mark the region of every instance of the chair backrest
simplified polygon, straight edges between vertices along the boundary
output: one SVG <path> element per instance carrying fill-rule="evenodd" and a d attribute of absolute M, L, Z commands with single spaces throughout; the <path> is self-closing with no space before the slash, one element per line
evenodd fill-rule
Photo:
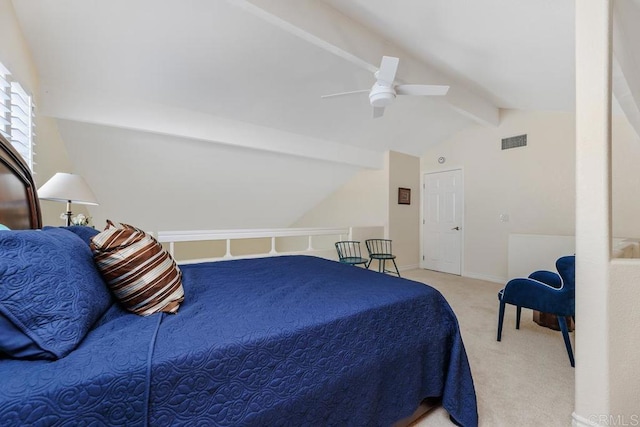
<path fill-rule="evenodd" d="M 361 258 L 361 254 L 360 243 L 359 241 L 341 241 L 334 243 L 340 260 L 347 258 Z"/>
<path fill-rule="evenodd" d="M 556 268 L 559 274 L 562 279 L 562 290 L 575 293 L 575 256 L 566 256 L 559 258 L 556 262 Z"/>
<path fill-rule="evenodd" d="M 575 255 L 560 257 L 556 262 L 556 269 L 562 280 L 562 285 L 558 291 L 556 297 L 556 301 L 557 305 L 555 310 L 558 315 L 564 313 L 568 316 L 573 316 L 576 311 L 576 259 Z"/>
<path fill-rule="evenodd" d="M 392 241 L 388 239 L 369 239 L 365 241 L 367 249 L 370 255 L 392 255 Z"/>

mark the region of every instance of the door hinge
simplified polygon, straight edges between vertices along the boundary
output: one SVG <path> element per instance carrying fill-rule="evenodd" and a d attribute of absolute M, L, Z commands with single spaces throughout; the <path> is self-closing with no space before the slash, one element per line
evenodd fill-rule
<path fill-rule="evenodd" d="M 425 256 L 423 254 L 422 258 L 423 262 L 425 260 Z"/>

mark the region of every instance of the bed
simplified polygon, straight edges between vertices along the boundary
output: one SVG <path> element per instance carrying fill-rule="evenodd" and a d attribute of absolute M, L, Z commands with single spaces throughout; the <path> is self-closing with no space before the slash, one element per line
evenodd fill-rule
<path fill-rule="evenodd" d="M 427 285 L 310 256 L 282 256 L 181 265 L 184 300 L 177 314 L 160 313 L 142 317 L 125 310 L 101 289 L 94 289 L 85 311 L 97 310 L 95 305 L 103 305 L 81 332 L 77 343 L 58 352 L 58 346 L 76 325 L 57 329 L 41 319 L 40 324 L 53 334 L 52 355 L 37 359 L 0 353 L 0 426 L 114 425 L 143 426 L 191 425 L 210 426 L 391 425 L 407 421 L 423 401 L 436 398 L 458 425 L 475 426 L 478 422 L 474 385 L 456 317 L 441 294 Z M 6 314 L 12 300 L 27 312 L 40 294 L 32 291 L 16 302 L 23 281 L 5 255 L 14 249 L 1 243 L 11 235 L 48 239 L 55 251 L 39 244 L 28 250 L 33 264 L 60 263 L 73 256 L 73 266 L 85 261 L 87 242 L 69 229 L 54 227 L 36 230 L 42 226 L 36 191 L 30 172 L 3 138 L 0 142 L 0 223 L 15 231 L 0 231 L 0 242 L 0 299 L 0 345 L 6 337 L 1 322 L 13 319 Z M 63 293 L 78 282 L 100 283 L 100 273 L 89 272 L 57 278 L 26 277 L 24 287 L 38 286 L 38 280 L 66 281 L 58 298 L 71 302 L 75 296 Z"/>

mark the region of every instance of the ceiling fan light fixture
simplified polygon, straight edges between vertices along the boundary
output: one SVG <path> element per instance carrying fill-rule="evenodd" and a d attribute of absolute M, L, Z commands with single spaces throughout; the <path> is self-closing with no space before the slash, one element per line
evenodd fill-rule
<path fill-rule="evenodd" d="M 387 87 L 376 85 L 375 84 L 371 91 L 369 96 L 370 102 L 373 107 L 387 107 L 392 103 L 396 96 L 395 92 L 392 87 Z"/>
<path fill-rule="evenodd" d="M 378 118 L 383 116 L 385 108 L 390 106 L 394 101 L 397 95 L 428 96 L 442 96 L 447 94 L 449 86 L 443 85 L 407 84 L 394 85 L 399 59 L 394 57 L 383 56 L 380 67 L 374 74 L 376 81 L 368 92 L 370 103 L 373 108 L 373 118 Z M 367 92 L 367 90 L 355 90 L 355 91 L 337 93 L 323 96 L 321 98 L 328 98 Z"/>

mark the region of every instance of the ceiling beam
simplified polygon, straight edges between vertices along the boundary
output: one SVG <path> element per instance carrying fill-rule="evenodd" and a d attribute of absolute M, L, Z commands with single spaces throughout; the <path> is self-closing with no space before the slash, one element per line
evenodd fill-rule
<path fill-rule="evenodd" d="M 381 169 L 384 164 L 384 153 L 364 149 L 248 123 L 223 118 L 190 110 L 132 99 L 127 100 L 102 93 L 82 94 L 72 94 L 67 91 L 50 88 L 41 98 L 39 112 L 46 116 L 78 122 L 110 126 L 120 128 L 205 141 L 214 143 L 277 153 L 374 169 Z"/>
<path fill-rule="evenodd" d="M 612 83 L 614 95 L 626 117 L 636 134 L 640 137 L 640 58 L 633 55 L 637 50 L 635 41 L 640 35 L 637 25 L 640 19 L 640 9 L 634 2 L 618 1 L 614 3 L 613 48 L 613 56 Z"/>
<path fill-rule="evenodd" d="M 373 72 L 377 71 L 382 55 L 401 57 L 397 76 L 398 81 L 416 83 L 443 84 L 451 86 L 446 99 L 453 109 L 482 124 L 494 126 L 499 125 L 499 108 L 484 98 L 476 94 L 457 78 L 443 73 L 417 59 L 406 51 L 388 42 L 381 36 L 322 2 L 317 0 L 227 0 L 227 1 L 312 44 L 328 51 L 366 70 Z"/>

